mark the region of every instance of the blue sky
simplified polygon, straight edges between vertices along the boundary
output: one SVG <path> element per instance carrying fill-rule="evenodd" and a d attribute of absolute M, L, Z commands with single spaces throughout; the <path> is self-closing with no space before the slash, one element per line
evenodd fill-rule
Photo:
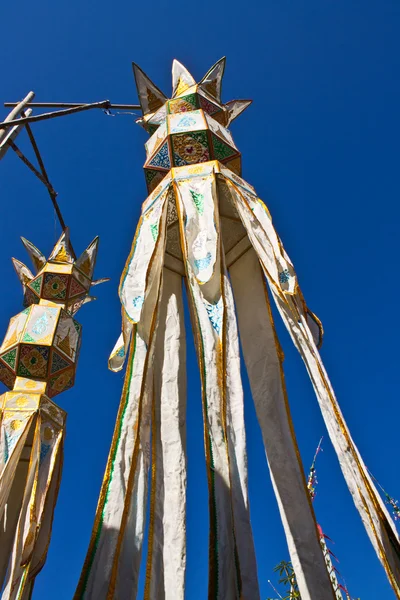
<path fill-rule="evenodd" d="M 355 440 L 369 468 L 393 496 L 400 496 L 396 424 L 398 416 L 398 263 L 400 96 L 400 4 L 386 0 L 311 0 L 307 2 L 280 0 L 172 5 L 156 1 L 147 6 L 123 0 L 114 4 L 101 0 L 33 3 L 22 0 L 17 11 L 14 4 L 3 5 L 1 101 L 19 99 L 32 89 L 38 101 L 89 101 L 137 102 L 130 61 L 135 60 L 168 95 L 171 88 L 171 62 L 176 56 L 198 79 L 223 55 L 228 56 L 222 98 L 253 97 L 254 103 L 231 128 L 243 158 L 243 174 L 267 204 L 295 267 L 307 302 L 323 321 L 326 334 L 322 355 Z M 96 275 L 113 279 L 96 290 L 99 300 L 83 308 L 77 317 L 83 325 L 83 343 L 75 388 L 57 398 L 68 414 L 64 470 L 47 565 L 38 578 L 33 599 L 71 600 L 84 559 L 118 405 L 123 376 L 107 371 L 107 358 L 119 333 L 120 315 L 117 286 L 146 193 L 143 172 L 145 132 L 135 125 L 133 115 L 106 116 L 100 110 L 36 124 L 33 129 L 77 251 L 81 252 L 97 233 L 101 239 Z M 0 275 L 3 291 L 0 307 L 0 332 L 5 332 L 9 318 L 21 310 L 22 294 L 9 258 L 26 258 L 18 236 L 24 235 L 48 254 L 59 233 L 46 191 L 11 151 L 0 165 L 2 216 L 0 222 Z M 327 435 L 318 463 L 319 483 L 315 506 L 319 522 L 335 543 L 333 549 L 352 595 L 371 600 L 394 597 L 381 567 L 373 552 L 344 483 Z M 191 340 L 188 352 L 188 551 L 187 600 L 205 600 L 207 585 L 207 488 L 203 452 L 199 377 Z M 244 372 L 251 509 L 263 599 L 272 592 L 267 584 L 275 564 L 288 556 L 246 378 Z M 307 469 L 324 427 L 306 372 L 280 322 L 277 329 L 284 347 L 288 392 L 301 451 Z M 26 139 L 21 134 L 17 144 L 30 153 Z"/>

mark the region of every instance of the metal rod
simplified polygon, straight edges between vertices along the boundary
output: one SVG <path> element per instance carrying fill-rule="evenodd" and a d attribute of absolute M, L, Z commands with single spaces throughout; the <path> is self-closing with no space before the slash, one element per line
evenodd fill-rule
<path fill-rule="evenodd" d="M 8 143 L 10 140 L 14 141 L 20 132 L 23 130 L 24 126 L 22 125 L 16 125 L 10 130 L 5 135 L 0 142 L 0 160 L 4 157 L 10 147 Z M 32 109 L 28 108 L 24 114 L 24 115 L 28 116 L 32 113 Z"/>
<path fill-rule="evenodd" d="M 35 96 L 34 92 L 32 91 L 27 94 L 27 95 L 23 100 L 15 104 L 13 109 L 5 119 L 5 122 L 13 122 L 18 115 Z M 0 142 L 4 138 L 6 134 L 6 129 L 0 131 Z M 14 126 L 17 123 L 13 123 Z"/>
<path fill-rule="evenodd" d="M 34 122 L 48 119 L 66 115 L 88 110 L 94 108 L 110 108 L 110 101 L 106 100 L 99 102 L 90 104 L 80 105 L 75 107 L 62 110 L 50 113 L 46 113 L 39 115 L 32 116 L 13 120 L 0 123 L 0 129 L 7 128 L 14 125 L 18 124 L 22 124 Z"/>
<path fill-rule="evenodd" d="M 35 108 L 72 108 L 80 106 L 87 104 L 88 103 L 66 103 L 44 102 L 29 102 L 24 106 Z M 107 107 L 111 109 L 128 110 L 141 110 L 141 105 L 123 104 L 111 104 Z M 4 105 L 6 107 L 12 107 L 17 106 L 18 103 L 12 102 L 5 102 Z"/>

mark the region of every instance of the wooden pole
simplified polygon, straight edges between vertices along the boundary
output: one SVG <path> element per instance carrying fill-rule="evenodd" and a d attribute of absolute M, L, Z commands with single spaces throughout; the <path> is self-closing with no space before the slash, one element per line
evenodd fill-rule
<path fill-rule="evenodd" d="M 10 147 L 10 141 L 13 142 L 24 127 L 23 125 L 16 125 L 10 130 L 9 130 L 0 142 L 0 160 L 4 157 Z M 28 116 L 32 113 L 32 109 L 29 108 L 25 111 L 24 115 Z M 0 130 L 0 134 L 2 134 L 4 130 Z"/>
<path fill-rule="evenodd" d="M 29 124 L 26 124 L 26 129 L 39 165 L 42 176 L 45 184 L 47 188 L 54 208 L 63 231 L 67 230 L 66 229 L 66 225 L 57 201 L 57 194 L 51 184 L 42 158 L 35 139 Z M 74 259 L 77 258 L 71 242 L 70 240 L 70 249 Z M 24 112 L 21 112 L 22 116 L 24 116 Z"/>
<path fill-rule="evenodd" d="M 51 184 L 36 142 L 31 129 L 28 123 L 32 120 L 40 120 L 47 115 L 38 115 L 39 119 L 31 118 L 32 109 L 27 107 L 35 96 L 34 92 L 30 92 L 21 102 L 15 104 L 13 109 L 6 118 L 4 122 L 0 124 L 0 161 L 10 147 L 15 151 L 17 155 L 39 179 L 46 187 L 63 231 L 67 228 L 57 201 L 57 194 Z M 15 138 L 25 126 L 36 157 L 40 168 L 39 172 L 14 143 Z M 96 106 L 90 105 L 84 105 L 79 107 L 80 111 Z M 77 112 L 77 108 L 72 108 L 68 110 L 59 112 L 65 113 Z M 76 255 L 70 241 L 70 249 L 74 259 L 76 259 Z M 21 118 L 14 118 L 21 114 Z M 101 104 L 109 103 L 107 100 Z M 57 112 L 55 116 L 59 116 Z M 12 128 L 7 131 L 10 126 Z"/>
<path fill-rule="evenodd" d="M 20 113 L 26 106 L 35 96 L 34 92 L 32 91 L 27 94 L 27 95 L 23 100 L 16 104 L 4 121 L 5 124 L 11 122 L 13 126 L 21 123 L 15 123 L 16 118 Z M 0 129 L 0 145 L 7 132 L 6 129 Z"/>
<path fill-rule="evenodd" d="M 109 100 L 104 100 L 99 102 L 88 104 L 80 105 L 50 113 L 46 113 L 39 115 L 31 116 L 23 118 L 6 121 L 0 123 L 0 130 L 6 128 L 10 127 L 17 124 L 24 124 L 48 119 L 66 115 L 84 111 L 94 108 L 99 108 L 108 109 L 112 106 Z"/>
<path fill-rule="evenodd" d="M 30 102 L 25 106 L 35 108 L 72 108 L 82 106 L 88 103 L 67 103 L 45 102 Z M 108 108 L 112 109 L 127 110 L 141 110 L 141 105 L 123 104 L 109 104 Z M 17 103 L 13 102 L 5 102 L 4 105 L 6 107 L 12 107 L 17 106 Z"/>

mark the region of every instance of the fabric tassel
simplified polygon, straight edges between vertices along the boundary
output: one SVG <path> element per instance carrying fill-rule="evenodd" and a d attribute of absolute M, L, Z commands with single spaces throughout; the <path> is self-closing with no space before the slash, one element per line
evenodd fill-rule
<path fill-rule="evenodd" d="M 40 527 L 35 545 L 34 550 L 29 566 L 29 572 L 26 579 L 21 600 L 30 600 L 33 586 L 36 577 L 43 567 L 45 563 L 50 542 L 54 513 L 56 503 L 60 484 L 63 461 L 63 450 L 64 436 L 62 435 L 59 443 L 54 452 L 54 457 L 51 459 L 54 464 L 46 498 L 44 500 L 43 513 Z"/>
<path fill-rule="evenodd" d="M 308 370 L 330 438 L 335 449 L 347 484 L 370 539 L 398 598 L 400 598 L 400 541 L 394 524 L 370 477 L 350 434 L 341 412 L 317 348 L 317 337 L 310 328 L 309 322 L 303 297 L 298 287 L 297 280 L 278 236 L 270 231 L 271 239 L 255 213 L 253 204 L 260 201 L 239 189 L 230 182 L 233 200 L 251 242 L 259 258 L 276 304 L 284 322 Z"/>
<path fill-rule="evenodd" d="M 134 476 L 132 488 L 129 479 L 125 503 L 127 510 L 127 516 L 124 524 L 124 514 L 122 518 L 122 525 L 120 531 L 120 550 L 116 552 L 113 565 L 107 598 L 120 598 L 129 597 L 136 598 L 142 554 L 142 549 L 146 523 L 146 510 L 148 498 L 148 479 L 151 456 L 150 442 L 152 417 L 153 379 L 153 367 L 149 364 L 142 401 L 137 450 L 137 464 L 136 473 L 131 469 L 130 477 Z M 132 465 L 134 465 L 135 455 L 134 451 Z"/>
<path fill-rule="evenodd" d="M 144 599 L 159 600 L 183 600 L 185 591 L 186 547 L 186 353 L 186 345 L 183 312 L 182 287 L 182 277 L 164 267 L 159 321 L 156 340 L 154 372 L 154 410 L 152 428 L 152 468 L 150 517 L 146 584 Z"/>
<path fill-rule="evenodd" d="M 18 530 L 24 531 L 21 538 L 16 537 L 12 554 L 12 561 L 9 568 L 8 581 L 2 596 L 2 600 L 11 600 L 15 598 L 19 600 L 28 600 L 34 579 L 44 564 L 50 539 L 51 527 L 61 474 L 62 454 L 63 428 L 58 428 L 54 423 L 50 424 L 46 416 L 41 414 L 37 419 L 37 424 L 32 449 L 26 484 L 25 493 L 22 506 L 25 504 L 27 495 L 31 489 L 28 504 L 29 508 L 25 517 L 21 509 Z M 33 479 L 33 485 L 29 482 Z"/>
<path fill-rule="evenodd" d="M 176 201 L 179 215 L 181 232 L 181 241 L 185 263 L 189 293 L 189 299 L 196 329 L 195 337 L 199 345 L 200 367 L 202 386 L 207 472 L 209 485 L 210 523 L 209 568 L 209 599 L 229 598 L 233 600 L 238 598 L 238 575 L 235 562 L 235 547 L 230 490 L 229 472 L 223 427 L 221 378 L 222 366 L 221 339 L 223 306 L 220 287 L 219 260 L 216 265 L 218 272 L 213 274 L 207 286 L 200 287 L 196 276 L 207 267 L 207 256 L 217 253 L 217 249 L 209 250 L 207 246 L 207 231 L 197 233 L 202 245 L 202 256 L 197 248 L 197 259 L 193 254 L 193 245 L 190 261 L 185 228 L 185 223 L 190 226 L 191 222 L 186 212 L 186 205 L 190 216 L 193 202 L 192 195 L 183 182 L 179 182 L 180 186 L 176 193 Z M 214 202 L 212 197 L 212 208 L 211 221 L 214 225 Z M 206 263 L 199 262 L 204 258 Z M 195 186 L 192 190 L 197 193 Z M 195 272 L 192 265 L 196 266 Z"/>
<path fill-rule="evenodd" d="M 294 301 L 290 303 L 273 292 L 278 308 L 287 327 L 304 361 L 311 379 L 329 435 L 338 457 L 343 474 L 363 523 L 378 556 L 384 568 L 397 597 L 400 598 L 400 541 L 394 524 L 373 482 L 353 440 L 341 412 L 312 335 L 298 305 Z"/>
<path fill-rule="evenodd" d="M 251 577 L 247 570 L 251 564 L 254 551 L 249 520 L 242 393 L 241 388 L 239 352 L 234 350 L 237 342 L 236 322 L 227 304 L 224 289 L 229 287 L 229 282 L 224 277 L 224 267 L 218 229 L 219 225 L 215 184 L 215 174 L 207 176 L 177 182 L 175 190 L 181 233 L 181 242 L 184 258 L 202 381 L 205 443 L 210 495 L 210 563 L 209 598 L 258 598 L 258 587 L 255 568 L 251 569 Z M 226 361 L 227 346 L 232 342 L 230 360 Z M 234 397 L 240 387 L 239 396 Z M 199 231 L 198 226 L 206 227 Z"/>
<path fill-rule="evenodd" d="M 2 518 L 4 518 L 5 507 L 7 504 L 7 522 L 5 526 L 0 528 L 0 590 L 3 587 L 9 562 L 13 549 L 15 533 L 20 514 L 19 508 L 21 505 L 24 494 L 24 490 L 27 471 L 27 462 L 21 463 L 20 459 L 23 452 L 26 441 L 29 435 L 33 436 L 33 432 L 36 426 L 37 414 L 27 413 L 25 417 L 18 420 L 24 425 L 15 430 L 12 424 L 15 419 L 14 415 L 7 418 L 7 414 L 4 416 L 2 424 L 2 440 L 4 444 L 3 449 L 2 456 L 5 456 L 4 451 L 6 449 L 10 451 L 0 479 L 0 506 Z M 14 445 L 10 448 L 11 432 L 16 433 L 17 440 L 13 439 Z"/>
<path fill-rule="evenodd" d="M 287 400 L 282 363 L 283 355 L 276 336 L 263 276 L 256 253 L 251 248 L 231 266 L 230 271 L 239 324 L 242 347 L 251 389 L 262 434 L 272 481 L 301 595 L 304 600 L 332 599 L 332 590 L 320 546 L 318 532 L 305 481 L 303 468 L 296 441 Z"/>
<path fill-rule="evenodd" d="M 75 597 L 96 600 L 115 598 L 114 593 L 117 582 L 114 573 L 119 573 L 114 565 L 118 565 L 125 528 L 129 522 L 134 531 L 130 530 L 132 546 L 130 560 L 131 566 L 129 578 L 126 583 L 132 593 L 137 587 L 144 529 L 145 509 L 147 493 L 147 481 L 148 461 L 145 456 L 143 446 L 140 442 L 138 433 L 142 428 L 143 406 L 146 398 L 142 389 L 146 375 L 146 364 L 149 360 L 146 344 L 134 326 L 125 382 L 111 448 L 98 504 L 90 545 Z M 111 584 L 114 591 L 108 593 Z M 134 489 L 136 496 L 131 497 Z"/>
<path fill-rule="evenodd" d="M 5 505 L 8 500 L 11 488 L 22 452 L 28 435 L 35 424 L 37 415 L 30 412 L 20 415 L 17 424 L 13 412 L 9 416 L 6 411 L 1 424 L 1 454 L 3 461 L 0 479 L 0 519 L 3 517 Z"/>
<path fill-rule="evenodd" d="M 224 347 L 225 353 L 223 369 L 226 398 L 226 434 L 228 446 L 234 524 L 234 528 L 240 574 L 240 582 L 241 600 L 255 600 L 260 597 L 257 575 L 257 566 L 253 538 L 250 521 L 250 512 L 248 496 L 248 483 L 246 437 L 244 415 L 244 403 L 243 390 L 240 371 L 240 358 L 238 328 L 235 312 L 231 283 L 224 264 L 223 289 L 224 309 L 226 316 L 224 320 Z"/>
<path fill-rule="evenodd" d="M 33 508 L 38 481 L 38 477 L 40 454 L 40 420 L 38 417 L 36 420 L 31 453 L 26 480 L 24 493 L 17 526 L 17 532 L 15 538 L 2 596 L 2 600 L 17 600 L 20 589 L 22 592 L 29 566 L 22 563 L 22 558 L 25 546 L 33 541 L 34 530 L 36 523 L 32 518 Z"/>
<path fill-rule="evenodd" d="M 96 513 L 95 522 L 83 570 L 74 599 L 111 600 L 122 597 L 136 597 L 144 533 L 147 497 L 147 485 L 150 456 L 150 437 L 154 344 L 158 315 L 161 278 L 164 256 L 166 212 L 165 194 L 142 219 L 143 233 L 139 225 L 130 256 L 121 281 L 120 294 L 127 317 L 132 321 L 139 321 L 133 325 L 131 346 L 125 382 L 111 448 Z M 145 259 L 135 253 L 137 242 L 145 249 Z"/>

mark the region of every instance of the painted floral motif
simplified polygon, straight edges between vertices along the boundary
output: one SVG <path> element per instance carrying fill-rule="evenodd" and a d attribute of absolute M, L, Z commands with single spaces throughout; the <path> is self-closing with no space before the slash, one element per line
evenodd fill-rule
<path fill-rule="evenodd" d="M 46 274 L 44 282 L 43 295 L 45 298 L 54 299 L 65 299 L 68 281 L 68 277 L 61 275 Z"/>
<path fill-rule="evenodd" d="M 174 126 L 171 132 L 172 133 L 176 133 L 184 131 L 189 128 L 193 127 L 197 122 L 195 118 L 188 116 L 184 116 L 186 117 L 181 118 L 178 123 Z"/>
<path fill-rule="evenodd" d="M 186 166 L 187 164 L 178 154 L 174 153 L 174 162 L 175 166 L 179 166 L 178 167 L 182 166 Z"/>
<path fill-rule="evenodd" d="M 179 113 L 192 111 L 197 108 L 197 99 L 195 94 L 189 94 L 187 96 L 173 100 L 168 103 L 169 111 L 170 114 L 174 114 Z"/>
<path fill-rule="evenodd" d="M 32 328 L 32 332 L 39 336 L 43 335 L 47 328 L 49 323 L 47 314 L 43 313 L 41 317 L 37 319 Z"/>
<path fill-rule="evenodd" d="M 6 353 L 1 356 L 2 360 L 8 364 L 12 369 L 15 369 L 16 363 L 17 349 L 15 348 Z"/>
<path fill-rule="evenodd" d="M 20 359 L 18 369 L 18 374 L 22 376 L 27 376 L 46 377 L 47 371 L 47 364 L 49 353 L 49 349 L 44 347 L 36 346 L 22 346 Z"/>
<path fill-rule="evenodd" d="M 29 333 L 25 332 L 23 337 L 22 341 L 27 342 L 35 342 L 35 340 Z"/>
<path fill-rule="evenodd" d="M 87 293 L 87 291 L 73 276 L 71 279 L 70 286 L 69 295 L 71 298 L 74 297 Z"/>
<path fill-rule="evenodd" d="M 174 152 L 183 160 L 183 165 L 204 162 L 210 160 L 209 150 L 207 144 L 207 137 L 205 132 L 195 132 L 189 134 L 174 136 L 173 139 Z"/>
<path fill-rule="evenodd" d="M 154 243 L 157 240 L 158 236 L 159 227 L 158 223 L 154 223 L 150 225 L 150 229 Z"/>
<path fill-rule="evenodd" d="M 291 277 L 289 272 L 288 269 L 285 269 L 279 273 L 279 281 L 281 284 L 285 284 L 290 280 L 290 276 Z"/>
<path fill-rule="evenodd" d="M 209 251 L 206 256 L 206 257 L 199 259 L 195 259 L 194 262 L 196 268 L 198 273 L 206 269 L 210 264 L 212 259 L 212 255 Z"/>
<path fill-rule="evenodd" d="M 197 210 L 200 215 L 203 215 L 204 211 L 204 195 L 201 193 L 194 190 L 190 190 L 190 193 Z"/>
<path fill-rule="evenodd" d="M 144 297 L 142 296 L 137 296 L 133 298 L 132 303 L 134 307 L 134 308 L 138 309 L 142 308 L 144 301 Z"/>
<path fill-rule="evenodd" d="M 169 154 L 168 143 L 165 143 L 160 149 L 148 165 L 166 169 L 170 169 L 171 166 Z"/>
<path fill-rule="evenodd" d="M 219 139 L 217 136 L 213 135 L 213 144 L 215 156 L 218 159 L 222 160 L 227 158 L 236 154 L 236 150 L 232 148 Z"/>
<path fill-rule="evenodd" d="M 208 303 L 205 299 L 204 301 L 205 307 L 212 326 L 219 336 L 221 334 L 223 319 L 223 302 L 222 296 L 216 304 Z"/>
<path fill-rule="evenodd" d="M 51 369 L 51 374 L 53 374 L 66 368 L 71 365 L 67 361 L 58 354 L 57 353 L 53 351 Z"/>
<path fill-rule="evenodd" d="M 40 276 L 35 279 L 34 279 L 30 282 L 30 286 L 39 296 L 40 294 L 41 287 L 43 276 Z"/>
<path fill-rule="evenodd" d="M 212 115 L 220 110 L 218 106 L 215 105 L 209 101 L 203 96 L 199 94 L 200 104 L 201 108 L 210 115 Z"/>
<path fill-rule="evenodd" d="M 49 389 L 47 393 L 48 397 L 52 397 L 59 393 L 68 389 L 73 386 L 73 376 L 74 372 L 72 368 L 63 372 L 59 375 L 52 378 L 49 383 Z"/>

